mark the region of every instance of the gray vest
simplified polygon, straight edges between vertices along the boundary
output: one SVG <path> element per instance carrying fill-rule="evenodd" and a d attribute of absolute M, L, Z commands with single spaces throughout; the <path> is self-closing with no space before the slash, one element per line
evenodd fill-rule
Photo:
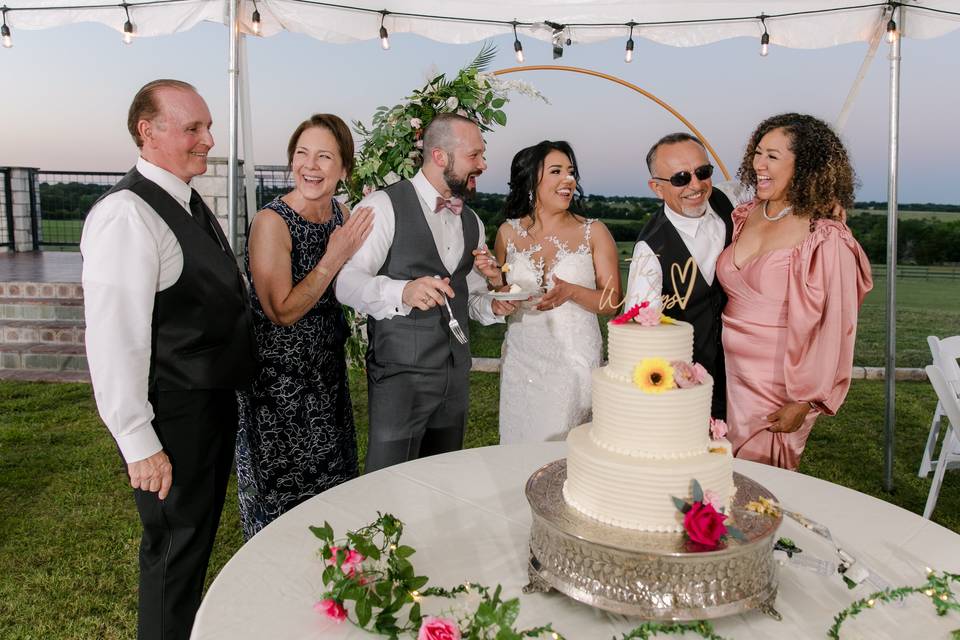
<path fill-rule="evenodd" d="M 479 243 L 478 217 L 466 205 L 461 213 L 464 239 L 464 251 L 454 272 L 448 272 L 440 257 L 431 231 L 425 220 L 420 200 L 413 185 L 406 179 L 385 188 L 393 206 L 396 221 L 393 242 L 379 274 L 397 280 L 413 280 L 421 277 L 438 275 L 450 278 L 450 284 L 456 295 L 449 301 L 455 317 L 469 339 L 468 314 L 469 293 L 465 275 L 473 268 L 474 259 L 472 253 Z M 454 367 L 470 369 L 470 344 L 463 345 L 452 336 L 448 324 L 446 306 L 438 306 L 425 311 L 415 308 L 407 315 L 378 321 L 368 316 L 367 324 L 368 340 L 367 363 L 369 373 L 376 377 L 402 372 L 440 369 L 449 363 L 452 356 Z"/>

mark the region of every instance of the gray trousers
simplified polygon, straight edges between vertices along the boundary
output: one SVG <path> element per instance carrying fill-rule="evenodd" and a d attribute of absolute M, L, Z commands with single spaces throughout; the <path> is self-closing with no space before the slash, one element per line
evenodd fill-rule
<path fill-rule="evenodd" d="M 369 426 L 368 447 L 364 472 L 367 473 L 399 463 L 428 456 L 462 449 L 469 402 L 469 362 L 464 366 L 455 366 L 451 357 L 446 366 L 436 370 L 423 370 L 394 373 L 384 375 L 368 363 L 368 390 Z"/>

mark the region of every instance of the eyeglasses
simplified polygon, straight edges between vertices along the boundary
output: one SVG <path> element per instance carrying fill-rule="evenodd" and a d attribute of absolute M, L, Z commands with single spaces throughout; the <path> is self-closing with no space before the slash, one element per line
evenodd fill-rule
<path fill-rule="evenodd" d="M 689 184 L 692 179 L 691 173 L 687 171 L 680 171 L 667 178 L 653 177 L 654 180 L 667 181 L 673 186 L 678 187 L 683 187 Z M 712 175 L 714 168 L 710 163 L 696 168 L 693 172 L 697 179 L 702 181 L 709 179 Z"/>

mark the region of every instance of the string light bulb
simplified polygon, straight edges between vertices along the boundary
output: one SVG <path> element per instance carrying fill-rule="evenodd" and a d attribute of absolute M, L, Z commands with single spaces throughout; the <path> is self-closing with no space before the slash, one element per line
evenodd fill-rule
<path fill-rule="evenodd" d="M 769 46 L 770 38 L 766 28 L 765 21 L 765 16 L 761 14 L 761 21 L 763 28 L 763 33 L 761 37 L 761 42 L 760 55 L 765 58 L 769 52 Z"/>
<path fill-rule="evenodd" d="M 12 48 L 13 45 L 12 42 L 11 32 L 9 27 L 6 23 L 5 17 L 6 15 L 6 9 L 4 8 L 2 15 L 2 26 L 0 26 L 0 37 L 2 37 L 2 46 L 5 48 Z"/>
<path fill-rule="evenodd" d="M 887 24 L 886 33 L 887 41 L 892 44 L 896 40 L 898 32 L 897 29 L 897 25 L 894 19 L 891 17 Z"/>
<path fill-rule="evenodd" d="M 259 36 L 261 32 L 261 16 L 259 12 L 255 2 L 254 3 L 254 10 L 252 14 L 252 29 L 254 34 Z"/>
<path fill-rule="evenodd" d="M 389 35 L 384 23 L 385 18 L 388 12 L 384 11 L 381 14 L 381 23 L 379 31 L 379 35 L 381 42 L 381 46 L 383 50 L 389 50 L 390 48 Z"/>
<path fill-rule="evenodd" d="M 634 41 L 632 37 L 633 31 L 635 24 L 631 22 L 630 25 L 630 32 L 625 48 L 625 54 L 624 59 L 626 63 L 632 62 L 634 53 Z"/>
<path fill-rule="evenodd" d="M 512 22 L 515 39 L 514 44 L 515 56 L 518 63 L 524 63 L 524 56 L 522 44 L 519 40 L 517 33 L 517 23 L 516 21 Z"/>
<path fill-rule="evenodd" d="M 129 10 L 129 6 L 125 3 L 121 5 L 124 8 L 126 16 L 126 20 L 123 26 L 123 34 L 122 39 L 124 43 L 128 45 L 132 43 L 134 35 L 134 26 L 130 19 Z"/>

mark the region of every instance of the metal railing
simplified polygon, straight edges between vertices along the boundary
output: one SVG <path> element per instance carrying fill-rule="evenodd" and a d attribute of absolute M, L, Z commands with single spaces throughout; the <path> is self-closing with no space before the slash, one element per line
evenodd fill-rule
<path fill-rule="evenodd" d="M 3 196 L 3 206 L 0 212 L 0 246 L 8 247 L 11 252 L 15 249 L 14 223 L 13 199 L 11 173 L 10 169 L 6 167 L 0 167 L 0 192 Z"/>
<path fill-rule="evenodd" d="M 84 218 L 98 198 L 117 183 L 125 174 L 121 172 L 87 172 L 38 170 L 29 185 L 38 184 L 36 195 L 31 188 L 31 218 L 37 245 L 41 248 L 56 250 L 74 250 L 78 248 Z"/>
<path fill-rule="evenodd" d="M 293 179 L 287 167 L 282 165 L 262 165 L 255 167 L 256 185 L 256 209 L 260 210 L 277 196 L 285 194 L 293 188 Z"/>

